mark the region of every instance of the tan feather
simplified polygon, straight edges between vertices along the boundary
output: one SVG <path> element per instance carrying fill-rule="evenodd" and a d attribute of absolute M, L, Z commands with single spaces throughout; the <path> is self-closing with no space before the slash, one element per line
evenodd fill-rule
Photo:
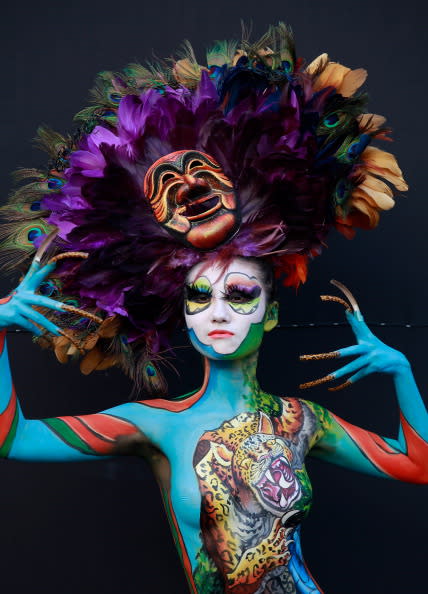
<path fill-rule="evenodd" d="M 323 53 L 316 58 L 306 67 L 305 72 L 310 75 L 314 75 L 324 70 L 327 65 L 329 61 L 329 57 L 327 53 Z"/>
<path fill-rule="evenodd" d="M 408 187 L 405 181 L 401 170 L 394 155 L 390 153 L 377 148 L 369 146 L 362 152 L 362 159 L 365 164 L 368 171 L 380 176 L 384 178 L 395 186 L 397 190 L 402 191 L 408 190 Z"/>
<path fill-rule="evenodd" d="M 97 346 L 88 353 L 83 357 L 80 363 L 80 370 L 82 374 L 87 375 L 94 371 L 97 367 L 102 361 L 105 355 Z"/>
<path fill-rule="evenodd" d="M 344 97 L 351 97 L 364 83 L 366 79 L 368 74 L 366 70 L 361 68 L 359 68 L 346 73 L 344 77 L 341 84 L 338 88 L 338 92 Z"/>
<path fill-rule="evenodd" d="M 366 133 L 370 133 L 376 131 L 384 125 L 386 121 L 386 117 L 376 114 L 365 113 L 359 116 L 358 118 L 360 130 Z"/>

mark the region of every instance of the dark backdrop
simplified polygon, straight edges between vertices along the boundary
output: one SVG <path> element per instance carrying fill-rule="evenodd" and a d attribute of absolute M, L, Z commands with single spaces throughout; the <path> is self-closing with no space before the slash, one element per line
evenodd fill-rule
<path fill-rule="evenodd" d="M 293 24 L 299 54 L 310 60 L 325 50 L 347 66 L 368 68 L 372 111 L 385 114 L 395 131 L 396 142 L 393 146 L 412 188 L 391 213 L 385 214 L 377 231 L 359 234 L 353 242 L 333 236 L 322 257 L 312 264 L 310 280 L 297 296 L 291 291 L 282 295 L 281 320 L 316 322 L 343 319 L 340 306 L 319 303 L 318 294 L 328 292 L 328 280 L 333 277 L 345 282 L 355 293 L 368 320 L 415 324 L 428 321 L 425 303 L 427 293 L 426 250 L 426 106 L 426 13 L 418 1 L 361 0 L 357 3 L 338 1 L 265 2 L 220 0 L 207 4 L 193 1 L 74 2 L 10 3 L 2 11 L 1 38 L 2 85 L 1 102 L 1 200 L 5 200 L 11 185 L 9 172 L 20 166 L 38 166 L 45 157 L 30 146 L 37 124 L 44 122 L 62 131 L 70 130 L 71 116 L 87 103 L 87 92 L 97 71 L 120 68 L 130 61 L 156 55 L 169 56 L 185 37 L 191 39 L 201 59 L 204 46 L 214 39 L 233 37 L 240 34 L 240 19 L 253 20 L 255 35 L 262 34 L 268 24 L 281 19 Z M 184 577 L 173 549 L 156 486 L 143 462 L 133 459 L 64 465 L 5 462 L 1 463 L 1 584 L 4 591 L 51 594 L 186 593 Z M 303 544 L 307 563 L 328 594 L 426 592 L 427 488 L 371 478 L 325 464 L 309 462 L 315 495 L 313 511 L 303 528 Z M 33 346 L 28 335 L 12 335 L 9 340 L 16 385 L 27 417 L 37 417 L 94 412 L 122 402 L 128 397 L 129 385 L 119 372 L 109 371 L 84 379 L 75 366 L 61 366 L 52 355 Z M 268 336 L 262 356 L 260 379 L 266 388 L 280 394 L 296 395 L 298 383 L 329 371 L 330 366 L 297 362 L 299 352 L 320 352 L 353 343 L 348 328 L 316 328 L 280 329 Z M 314 389 L 308 396 L 355 423 L 395 437 L 398 417 L 391 381 L 384 377 L 370 377 L 347 391 L 331 394 L 324 388 Z M 428 329 L 385 327 L 375 329 L 381 339 L 408 354 L 422 391 L 426 396 L 428 373 L 425 354 Z M 197 386 L 201 376 L 194 352 L 180 348 L 177 363 L 182 378 L 170 377 L 174 395 Z M 3 293 L 12 288 L 13 279 L 2 279 Z M 185 344 L 184 336 L 177 336 L 177 344 Z"/>

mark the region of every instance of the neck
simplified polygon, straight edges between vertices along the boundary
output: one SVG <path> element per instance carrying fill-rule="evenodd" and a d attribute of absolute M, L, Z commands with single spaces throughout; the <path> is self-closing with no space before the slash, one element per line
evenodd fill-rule
<path fill-rule="evenodd" d="M 218 403 L 223 402 L 228 403 L 234 408 L 242 399 L 251 402 L 261 391 L 256 375 L 258 356 L 258 351 L 246 356 L 231 360 L 220 360 L 204 358 L 205 370 L 205 374 L 203 386 L 203 398 L 208 399 L 212 398 Z"/>

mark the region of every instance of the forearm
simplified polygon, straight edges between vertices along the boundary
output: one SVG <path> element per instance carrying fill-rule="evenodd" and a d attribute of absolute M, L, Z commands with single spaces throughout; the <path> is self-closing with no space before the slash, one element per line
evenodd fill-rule
<path fill-rule="evenodd" d="M 407 422 L 422 439 L 428 442 L 428 413 L 425 405 L 418 388 L 410 366 L 404 367 L 394 375 L 394 384 L 399 408 L 402 415 Z M 399 435 L 397 440 L 402 448 L 406 447 L 402 424 L 400 424 L 400 428 Z"/>
<path fill-rule="evenodd" d="M 400 480 L 417 483 L 428 483 L 428 414 L 409 365 L 403 365 L 393 376 L 400 413 L 400 423 L 398 439 L 384 438 L 376 434 L 353 425 L 335 416 L 336 421 L 374 466 L 387 476 Z M 346 438 L 341 441 L 346 443 Z"/>
<path fill-rule="evenodd" d="M 13 444 L 16 434 L 20 416 L 22 416 L 16 396 L 13 384 L 12 379 L 8 356 L 6 340 L 6 330 L 0 331 L 0 457 L 7 457 Z"/>

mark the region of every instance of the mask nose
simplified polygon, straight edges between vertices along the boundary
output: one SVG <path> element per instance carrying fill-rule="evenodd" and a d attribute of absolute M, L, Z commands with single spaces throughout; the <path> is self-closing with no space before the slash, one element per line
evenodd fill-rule
<path fill-rule="evenodd" d="M 186 201 L 190 201 L 196 199 L 200 196 L 202 196 L 209 191 L 210 187 L 206 180 L 199 178 L 193 176 L 188 174 L 184 174 L 182 179 L 184 183 L 179 189 L 176 196 L 176 200 L 178 204 L 182 204 Z"/>

